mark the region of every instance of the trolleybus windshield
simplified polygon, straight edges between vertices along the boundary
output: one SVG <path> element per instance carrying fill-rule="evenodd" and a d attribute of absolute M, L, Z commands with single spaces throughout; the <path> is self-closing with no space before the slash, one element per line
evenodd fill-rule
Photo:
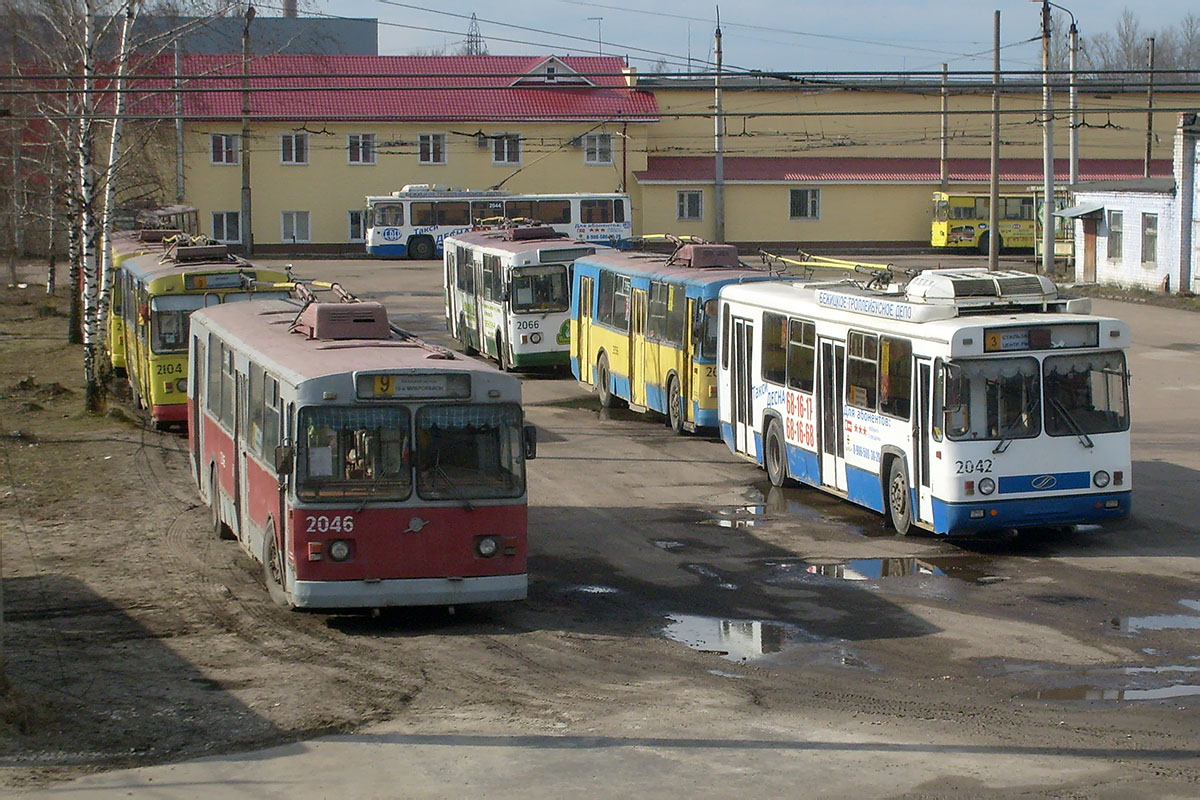
<path fill-rule="evenodd" d="M 1052 436 L 1064 436 L 1109 433 L 1127 430 L 1129 426 L 1127 380 L 1124 355 L 1119 352 L 1098 352 L 1083 354 L 1046 357 L 1043 366 L 1046 403 L 1046 432 Z"/>
<path fill-rule="evenodd" d="M 416 443 L 417 487 L 420 497 L 428 500 L 447 499 L 514 498 L 523 495 L 525 484 L 521 413 L 518 406 L 505 405 L 428 405 L 418 409 L 416 417 Z"/>
<path fill-rule="evenodd" d="M 514 312 L 537 312 L 566 311 L 569 307 L 569 281 L 567 269 L 564 265 L 541 265 L 526 267 L 515 267 L 512 271 L 512 290 L 510 301 Z"/>

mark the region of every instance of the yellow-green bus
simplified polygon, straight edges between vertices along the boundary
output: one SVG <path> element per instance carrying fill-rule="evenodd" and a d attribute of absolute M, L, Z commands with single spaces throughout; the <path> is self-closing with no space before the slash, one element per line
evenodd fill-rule
<path fill-rule="evenodd" d="M 256 283 L 272 283 L 290 280 L 286 271 L 260 268 L 245 260 L 229 254 L 225 245 L 173 245 L 161 252 L 136 255 L 125 259 L 114 275 L 113 298 L 110 307 L 110 336 L 119 315 L 123 344 L 123 362 L 136 405 L 147 409 L 156 427 L 186 426 L 187 416 L 186 397 L 189 313 L 205 306 L 265 297 L 276 298 L 289 296 L 287 290 L 254 290 Z"/>
<path fill-rule="evenodd" d="M 117 288 L 116 276 L 123 263 L 130 258 L 152 252 L 161 252 L 165 245 L 164 241 L 182 235 L 195 236 L 200 234 L 198 211 L 194 206 L 173 205 L 159 208 L 144 214 L 138 220 L 140 226 L 134 229 L 115 232 L 111 237 L 112 263 L 114 274 L 107 325 L 106 338 L 111 366 L 118 375 L 124 374 L 126 369 L 125 332 L 124 319 L 121 307 L 121 296 Z"/>
<path fill-rule="evenodd" d="M 986 193 L 951 193 L 938 191 L 933 193 L 933 219 L 931 229 L 931 247 L 972 250 L 987 255 L 990 247 L 990 195 Z M 1035 199 L 1031 193 L 999 194 L 998 223 L 999 247 L 1004 248 L 1032 248 L 1038 233 Z"/>
<path fill-rule="evenodd" d="M 781 279 L 779 274 L 741 264 L 735 246 L 700 243 L 679 243 L 671 255 L 628 251 L 607 251 L 577 259 L 574 263 L 570 327 L 570 361 L 573 374 L 581 383 L 597 392 L 602 408 L 627 403 L 632 410 L 660 412 L 676 433 L 718 426 L 716 383 L 717 301 L 720 288 L 728 284 Z"/>

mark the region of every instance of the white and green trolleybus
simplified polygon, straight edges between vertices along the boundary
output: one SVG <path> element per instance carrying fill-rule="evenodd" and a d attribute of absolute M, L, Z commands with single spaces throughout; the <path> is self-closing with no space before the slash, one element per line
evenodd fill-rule
<path fill-rule="evenodd" d="M 998 530 L 1104 522 L 1129 515 L 1131 494 L 1130 414 L 1125 350 L 1130 344 L 1130 327 L 1118 319 L 1090 315 L 1090 300 L 1061 298 L 1049 278 L 1019 272 L 965 269 L 923 271 L 902 287 L 819 281 L 732 285 L 722 289 L 718 382 L 720 430 L 727 447 L 764 467 L 774 486 L 798 481 L 883 513 L 899 533 L 920 527 L 938 534 L 966 535 Z"/>
<path fill-rule="evenodd" d="M 459 234 L 446 239 L 443 258 L 445 312 L 448 330 L 467 354 L 481 353 L 495 360 L 504 370 L 543 367 L 565 368 L 569 365 L 571 269 L 575 260 L 610 248 L 565 236 L 546 226 L 511 226 L 500 229 Z"/>

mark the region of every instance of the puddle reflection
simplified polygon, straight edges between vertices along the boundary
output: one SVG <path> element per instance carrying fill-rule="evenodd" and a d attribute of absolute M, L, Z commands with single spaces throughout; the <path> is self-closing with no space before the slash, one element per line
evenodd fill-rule
<path fill-rule="evenodd" d="M 1082 701 L 1091 700 L 1118 701 L 1145 701 L 1187 696 L 1200 695 L 1200 685 L 1176 685 L 1167 687 L 1148 689 L 1110 689 L 1088 686 L 1067 687 L 1034 691 L 1018 695 L 1018 699 Z"/>
<path fill-rule="evenodd" d="M 1112 620 L 1113 627 L 1121 632 L 1132 633 L 1143 631 L 1187 630 L 1200 630 L 1200 600 L 1183 599 L 1179 604 L 1195 612 L 1189 613 L 1153 615 L 1137 617 L 1119 617 Z"/>
<path fill-rule="evenodd" d="M 1005 576 L 997 576 L 988 569 L 986 562 L 956 557 L 889 557 L 814 563 L 803 560 L 765 562 L 771 573 L 767 580 L 771 583 L 784 583 L 790 580 L 805 580 L 809 575 L 851 581 L 871 581 L 895 578 L 922 576 L 953 579 L 973 583 L 991 583 L 1007 580 Z"/>
<path fill-rule="evenodd" d="M 798 627 L 785 623 L 760 620 L 739 620 L 681 614 L 667 615 L 669 622 L 662 632 L 666 637 L 700 652 L 717 655 L 729 661 L 746 662 L 782 652 L 803 643 L 812 642 L 815 638 Z"/>

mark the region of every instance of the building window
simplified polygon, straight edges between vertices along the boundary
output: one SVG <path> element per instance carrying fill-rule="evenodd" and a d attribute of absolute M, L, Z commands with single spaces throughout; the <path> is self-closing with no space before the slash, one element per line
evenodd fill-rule
<path fill-rule="evenodd" d="M 281 135 L 281 163 L 301 165 L 308 163 L 308 133 L 293 133 Z"/>
<path fill-rule="evenodd" d="M 309 211 L 283 211 L 281 215 L 282 227 L 282 241 L 294 243 L 310 241 L 309 226 Z"/>
<path fill-rule="evenodd" d="M 818 219 L 820 210 L 820 189 L 790 189 L 790 210 L 789 215 L 791 219 Z"/>
<path fill-rule="evenodd" d="M 1120 261 L 1122 258 L 1122 243 L 1123 211 L 1108 211 L 1108 220 L 1107 258 L 1111 261 Z"/>
<path fill-rule="evenodd" d="M 349 134 L 348 139 L 348 160 L 350 164 L 376 164 L 375 135 L 370 133 L 362 134 Z"/>
<path fill-rule="evenodd" d="M 689 190 L 677 192 L 677 218 L 680 220 L 702 220 L 702 191 Z"/>
<path fill-rule="evenodd" d="M 1142 213 L 1142 236 L 1141 263 L 1149 265 L 1157 264 L 1157 227 L 1158 215 Z"/>
<path fill-rule="evenodd" d="M 419 135 L 419 164 L 447 164 L 446 141 L 446 134 L 441 133 Z"/>
<path fill-rule="evenodd" d="M 365 241 L 365 212 L 362 210 L 350 210 L 348 213 L 348 225 L 349 241 L 354 242 L 358 242 Z"/>
<path fill-rule="evenodd" d="M 213 239 L 219 242 L 230 243 L 237 243 L 241 242 L 240 229 L 240 212 L 234 211 L 212 212 L 212 221 Z"/>
<path fill-rule="evenodd" d="M 518 134 L 505 134 L 492 137 L 493 147 L 493 164 L 519 164 L 521 160 L 520 146 L 521 142 Z"/>
<path fill-rule="evenodd" d="M 607 133 L 601 134 L 588 134 L 584 136 L 585 163 L 591 165 L 609 165 L 613 164 L 612 155 L 612 135 Z"/>
<path fill-rule="evenodd" d="M 239 136 L 234 134 L 225 134 L 213 133 L 211 137 L 211 164 L 239 164 Z"/>

